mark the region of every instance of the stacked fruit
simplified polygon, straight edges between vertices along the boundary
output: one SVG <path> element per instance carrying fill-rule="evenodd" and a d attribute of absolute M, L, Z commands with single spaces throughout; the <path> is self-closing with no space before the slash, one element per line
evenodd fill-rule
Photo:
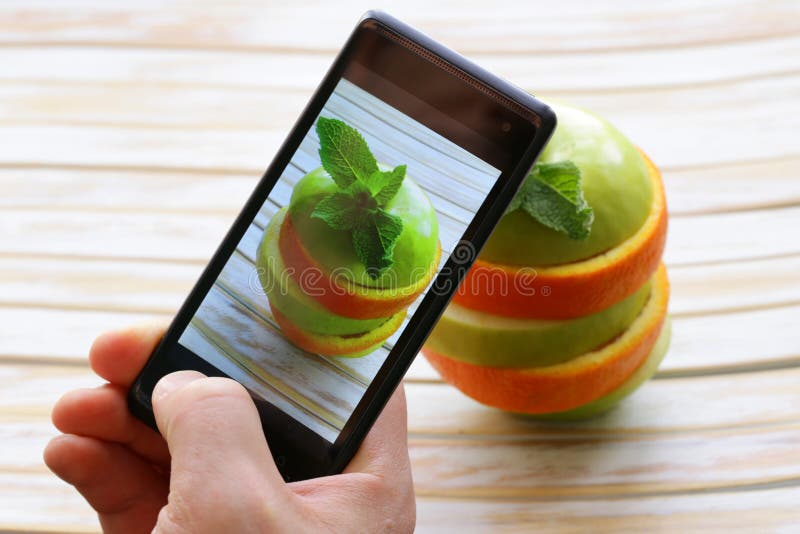
<path fill-rule="evenodd" d="M 609 123 L 588 112 L 562 105 L 556 108 L 559 123 L 549 143 L 424 347 L 423 353 L 443 378 L 476 400 L 504 410 L 554 418 L 582 418 L 607 410 L 653 375 L 670 343 L 666 313 L 670 286 L 661 259 L 666 237 L 667 212 L 660 174 L 647 157 Z"/>
<path fill-rule="evenodd" d="M 321 118 L 317 122 L 322 165 L 301 178 L 294 187 L 289 205 L 275 213 L 266 227 L 257 254 L 258 273 L 275 319 L 286 337 L 303 350 L 328 356 L 362 356 L 373 351 L 398 329 L 406 315 L 406 309 L 422 292 L 436 272 L 440 255 L 438 224 L 433 207 L 420 187 L 406 175 L 406 165 L 390 168 L 378 164 L 361 135 L 353 128 L 338 120 Z"/>

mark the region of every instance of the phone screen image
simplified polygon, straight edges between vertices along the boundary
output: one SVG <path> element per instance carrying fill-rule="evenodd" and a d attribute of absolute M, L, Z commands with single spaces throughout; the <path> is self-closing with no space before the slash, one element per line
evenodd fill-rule
<path fill-rule="evenodd" d="M 179 338 L 179 344 L 240 383 L 253 393 L 330 443 L 335 442 L 426 292 L 435 290 L 430 286 L 502 172 L 423 123 L 437 112 L 416 101 L 413 118 L 374 93 L 401 96 L 402 90 L 389 81 L 355 76 L 350 80 L 345 72 L 333 90 L 261 208 Z M 402 94 L 407 103 L 413 96 Z"/>

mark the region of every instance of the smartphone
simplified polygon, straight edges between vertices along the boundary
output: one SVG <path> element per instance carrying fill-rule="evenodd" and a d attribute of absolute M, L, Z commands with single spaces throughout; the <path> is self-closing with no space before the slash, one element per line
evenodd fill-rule
<path fill-rule="evenodd" d="M 367 12 L 356 27 L 129 392 L 129 410 L 156 429 L 150 397 L 157 380 L 172 371 L 189 369 L 234 379 L 249 391 L 258 409 L 269 448 L 285 481 L 299 480 L 338 473 L 347 465 L 403 376 L 554 129 L 556 120 L 549 107 L 383 12 Z"/>

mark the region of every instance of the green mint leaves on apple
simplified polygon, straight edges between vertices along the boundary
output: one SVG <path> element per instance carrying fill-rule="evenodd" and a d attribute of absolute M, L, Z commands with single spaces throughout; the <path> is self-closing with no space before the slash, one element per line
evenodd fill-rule
<path fill-rule="evenodd" d="M 589 236 L 594 218 L 594 212 L 584 198 L 581 183 L 581 171 L 571 160 L 552 163 L 537 163 L 506 210 L 507 213 L 517 209 L 521 209 L 542 224 L 552 229 L 566 234 L 572 239 L 583 240 Z"/>
<path fill-rule="evenodd" d="M 389 171 L 382 171 L 364 139 L 358 131 L 340 120 L 321 117 L 317 121 L 316 130 L 320 140 L 319 154 L 323 167 L 338 186 L 338 190 L 324 197 L 314 208 L 310 217 L 321 219 L 334 229 L 351 232 L 353 245 L 359 259 L 365 266 L 369 277 L 376 279 L 393 264 L 392 254 L 403 227 L 401 218 L 387 212 L 384 207 L 398 193 L 406 173 L 406 165 L 400 165 Z"/>

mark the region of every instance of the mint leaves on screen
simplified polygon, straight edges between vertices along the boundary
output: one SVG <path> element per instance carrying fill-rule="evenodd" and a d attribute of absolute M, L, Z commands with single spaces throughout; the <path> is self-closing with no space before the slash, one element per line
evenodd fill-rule
<path fill-rule="evenodd" d="M 403 228 L 402 220 L 384 209 L 386 205 L 398 193 L 406 173 L 406 165 L 400 165 L 389 171 L 382 171 L 364 139 L 356 129 L 337 119 L 321 117 L 317 120 L 316 130 L 320 140 L 319 154 L 323 167 L 337 185 L 338 190 L 324 197 L 314 208 L 310 217 L 321 219 L 334 229 L 351 232 L 353 245 L 356 253 L 371 278 L 376 279 L 393 264 L 392 253 Z"/>
<path fill-rule="evenodd" d="M 594 218 L 594 213 L 583 196 L 580 170 L 571 160 L 552 163 L 536 163 L 532 170 L 507 209 L 507 213 L 517 209 L 521 209 L 542 224 L 552 229 L 566 234 L 572 239 L 584 240 L 589 236 Z"/>

